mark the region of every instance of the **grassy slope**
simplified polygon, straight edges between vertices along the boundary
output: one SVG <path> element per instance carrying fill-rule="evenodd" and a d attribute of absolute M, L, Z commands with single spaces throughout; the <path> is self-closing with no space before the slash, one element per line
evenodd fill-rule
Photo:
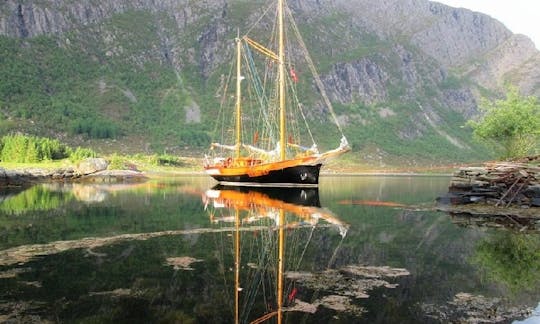
<path fill-rule="evenodd" d="M 213 114 L 210 108 L 218 106 L 214 94 L 220 76 L 229 67 L 221 67 L 206 80 L 201 79 L 199 66 L 187 64 L 178 72 L 162 57 L 158 34 L 163 30 L 171 30 L 173 24 L 168 18 L 144 12 L 132 11 L 114 17 L 99 26 L 91 26 L 60 37 L 40 37 L 28 40 L 17 40 L 0 37 L 0 75 L 6 76 L 0 83 L 0 135 L 19 130 L 36 135 L 58 137 L 72 145 L 89 145 L 101 152 L 172 152 L 195 155 L 208 144 Z M 390 99 L 383 104 L 373 105 L 354 104 L 336 107 L 339 113 L 356 113 L 369 122 L 364 126 L 358 123 L 349 125 L 345 131 L 355 151 L 343 160 L 350 165 L 366 160 L 374 165 L 383 159 L 385 164 L 400 165 L 405 159 L 411 163 L 429 164 L 433 162 L 475 160 L 481 159 L 485 152 L 475 147 L 471 150 L 459 150 L 434 130 L 428 130 L 414 141 L 400 139 L 398 134 L 401 129 L 416 126 L 409 117 L 415 113 L 415 105 L 402 100 L 403 89 L 397 84 L 390 84 L 389 89 Z M 389 45 L 371 36 L 352 31 L 347 34 L 351 40 L 345 50 L 329 55 L 328 48 L 344 48 L 342 43 L 320 45 L 320 38 L 333 39 L 330 34 L 343 33 L 344 27 L 334 23 L 343 19 L 339 15 L 326 17 L 322 21 L 315 21 L 303 32 L 322 73 L 336 62 L 353 60 L 366 56 L 380 60 L 378 53 L 385 52 Z M 441 126 L 445 132 L 469 144 L 469 134 L 458 128 L 465 120 L 435 105 L 436 111 L 446 119 Z M 210 14 L 184 31 L 184 39 L 179 35 L 168 35 L 187 48 L 198 50 L 197 36 L 210 18 Z M 184 107 L 195 99 L 202 111 L 202 124 L 186 124 Z M 376 111 L 383 106 L 397 112 L 395 116 L 381 118 Z M 322 125 L 314 126 L 325 130 L 322 138 L 335 138 L 335 132 Z M 428 99 L 437 89 L 426 89 L 420 96 Z M 337 25 L 334 31 L 325 31 L 319 26 Z M 388 58 L 389 68 L 396 70 Z M 336 145 L 327 140 L 327 146 Z M 232 15 L 231 20 L 240 19 Z"/>

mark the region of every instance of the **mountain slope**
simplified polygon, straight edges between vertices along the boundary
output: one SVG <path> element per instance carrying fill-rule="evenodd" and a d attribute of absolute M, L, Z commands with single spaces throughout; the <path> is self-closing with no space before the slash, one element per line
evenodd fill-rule
<path fill-rule="evenodd" d="M 196 154 L 209 143 L 213 128 L 213 110 L 219 105 L 215 94 L 227 72 L 237 26 L 242 30 L 257 20 L 269 1 L 183 0 L 152 1 L 102 0 L 65 1 L 45 0 L 40 2 L 7 0 L 0 4 L 0 72 L 5 77 L 0 82 L 0 132 L 19 130 L 57 137 L 74 144 L 91 145 L 105 151 L 113 149 L 133 152 L 164 151 Z M 540 95 L 540 54 L 526 37 L 513 34 L 497 21 L 485 15 L 424 0 L 386 0 L 375 2 L 364 0 L 335 0 L 328 2 L 313 0 L 290 0 L 289 4 L 319 69 L 330 98 L 334 104 L 355 152 L 349 159 L 383 164 L 393 160 L 412 164 L 439 161 L 461 161 L 485 158 L 486 152 L 471 140 L 470 131 L 461 128 L 465 121 L 478 113 L 477 104 L 480 96 L 498 96 L 503 92 L 505 82 L 516 84 L 526 94 Z M 323 109 L 322 104 L 314 102 L 311 117 L 316 120 Z M 304 89 L 312 88 L 311 80 L 305 80 Z"/>

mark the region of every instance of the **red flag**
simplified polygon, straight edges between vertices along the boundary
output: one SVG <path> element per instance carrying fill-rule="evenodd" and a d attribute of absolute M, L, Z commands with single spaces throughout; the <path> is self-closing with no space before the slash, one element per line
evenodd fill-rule
<path fill-rule="evenodd" d="M 292 68 L 291 67 L 290 72 L 291 77 L 296 84 L 298 82 L 298 78 L 294 69 Z"/>
<path fill-rule="evenodd" d="M 258 141 L 259 137 L 259 133 L 260 132 L 256 131 L 253 138 L 253 144 L 256 145 Z"/>
<path fill-rule="evenodd" d="M 298 291 L 296 287 L 294 287 L 291 292 L 288 296 L 288 301 L 291 302 L 293 301 Z"/>

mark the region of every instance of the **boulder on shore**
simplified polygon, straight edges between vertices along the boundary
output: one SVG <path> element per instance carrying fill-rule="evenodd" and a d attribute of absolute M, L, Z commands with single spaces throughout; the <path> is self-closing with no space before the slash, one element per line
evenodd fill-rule
<path fill-rule="evenodd" d="M 83 175 L 87 175 L 106 170 L 109 164 L 105 159 L 101 158 L 88 158 L 78 163 L 75 170 L 78 174 Z"/>

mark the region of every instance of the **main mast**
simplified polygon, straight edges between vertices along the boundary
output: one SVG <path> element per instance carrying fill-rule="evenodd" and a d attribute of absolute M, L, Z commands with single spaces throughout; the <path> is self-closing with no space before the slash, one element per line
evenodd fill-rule
<path fill-rule="evenodd" d="M 278 54 L 279 60 L 279 69 L 278 73 L 279 91 L 280 124 L 280 156 L 281 160 L 285 160 L 286 156 L 286 126 L 285 122 L 286 118 L 285 101 L 285 79 L 284 56 L 285 58 L 284 47 L 284 0 L 278 0 L 278 19 L 279 41 L 279 50 Z"/>
<path fill-rule="evenodd" d="M 236 87 L 236 130 L 235 157 L 238 158 L 240 157 L 241 140 L 241 83 L 242 79 L 241 72 L 241 40 L 239 36 L 236 38 L 237 50 L 237 54 Z"/>

